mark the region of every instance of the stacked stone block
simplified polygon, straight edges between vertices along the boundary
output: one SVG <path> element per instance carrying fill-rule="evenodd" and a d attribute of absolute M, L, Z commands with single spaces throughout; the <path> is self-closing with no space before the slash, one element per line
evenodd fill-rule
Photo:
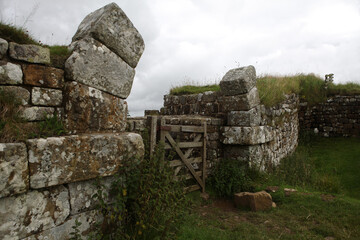
<path fill-rule="evenodd" d="M 309 104 L 305 102 L 300 103 L 299 114 L 300 128 L 303 130 L 309 130 L 313 131 L 317 129 L 320 135 L 328 137 L 331 136 L 342 136 L 346 137 L 353 136 L 360 136 L 360 95 L 350 96 L 338 96 L 329 97 L 326 102 L 317 104 L 313 106 L 309 106 Z"/>
<path fill-rule="evenodd" d="M 130 93 L 136 65 L 144 49 L 144 43 L 140 35 L 120 8 L 115 4 L 110 4 L 86 17 L 81 24 L 72 44 L 72 53 L 66 63 L 64 80 L 64 70 L 48 67 L 50 57 L 48 49 L 39 46 L 17 44 L 0 39 L 0 88 L 14 92 L 21 100 L 24 109 L 22 115 L 29 121 L 42 121 L 46 115 L 51 116 L 57 112 L 63 113 L 62 118 L 71 135 L 27 140 L 20 143 L 0 143 L 0 239 L 69 239 L 76 219 L 81 222 L 80 234 L 84 236 L 90 232 L 91 228 L 100 217 L 94 210 L 96 203 L 92 197 L 95 192 L 94 179 L 98 177 L 105 177 L 101 180 L 103 185 L 110 186 L 114 175 L 121 166 L 123 160 L 139 158 L 144 155 L 144 147 L 141 136 L 137 133 L 125 132 L 127 111 L 126 98 Z"/>

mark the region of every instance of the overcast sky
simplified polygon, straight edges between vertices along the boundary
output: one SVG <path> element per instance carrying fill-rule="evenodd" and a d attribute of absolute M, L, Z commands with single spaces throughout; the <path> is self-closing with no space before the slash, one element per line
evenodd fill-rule
<path fill-rule="evenodd" d="M 167 93 L 171 87 L 187 83 L 204 84 L 218 82 L 227 71 L 238 66 L 254 65 L 258 75 L 267 74 L 281 74 L 314 73 L 323 76 L 328 73 L 335 73 L 335 82 L 360 82 L 360 0 L 210 0 L 114 0 L 128 16 L 145 40 L 145 51 L 136 69 L 136 75 L 131 93 L 128 99 L 129 110 L 132 116 L 142 116 L 145 109 L 160 109 L 163 103 L 163 95 Z M 113 1 L 101 0 L 0 0 L 0 19 L 4 22 L 26 27 L 34 37 L 44 43 L 68 45 L 78 26 L 87 14 Z"/>

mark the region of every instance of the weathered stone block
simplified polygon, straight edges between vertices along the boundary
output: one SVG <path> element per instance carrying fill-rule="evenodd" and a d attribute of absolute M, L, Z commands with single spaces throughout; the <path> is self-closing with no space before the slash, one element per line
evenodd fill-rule
<path fill-rule="evenodd" d="M 225 113 L 231 111 L 247 111 L 259 105 L 260 101 L 258 91 L 256 87 L 255 87 L 250 90 L 250 92 L 245 94 L 233 96 L 223 96 L 219 98 L 219 103 L 221 107 L 220 111 Z"/>
<path fill-rule="evenodd" d="M 228 71 L 224 76 L 220 83 L 221 92 L 225 95 L 229 96 L 243 94 L 249 92 L 256 84 L 256 72 L 254 67 L 250 65 L 250 66 L 233 69 Z"/>
<path fill-rule="evenodd" d="M 28 121 L 39 121 L 44 120 L 47 118 L 53 117 L 53 116 L 55 109 L 51 107 L 26 107 L 22 112 L 22 114 L 21 114 L 24 119 Z"/>
<path fill-rule="evenodd" d="M 0 39 L 0 59 L 2 59 L 5 55 L 6 57 L 6 55 L 8 48 L 8 42 L 5 40 L 1 38 Z"/>
<path fill-rule="evenodd" d="M 64 83 L 64 72 L 63 70 L 51 67 L 48 67 L 40 65 L 24 65 L 23 68 L 24 80 L 24 84 L 28 84 L 30 85 L 42 87 L 57 88 L 62 88 Z"/>
<path fill-rule="evenodd" d="M 25 144 L 21 143 L 0 143 L 0 198 L 9 196 L 27 191 L 29 184 L 28 166 L 27 155 L 27 150 Z"/>
<path fill-rule="evenodd" d="M 74 51 L 70 57 L 67 60 L 65 64 L 65 70 L 68 78 L 70 79 L 109 93 L 122 98 L 126 99 L 130 93 L 135 73 L 135 70 L 131 67 L 119 57 L 108 49 L 106 46 L 91 38 L 86 38 L 74 43 Z"/>
<path fill-rule="evenodd" d="M 0 84 L 11 84 L 16 85 L 21 84 L 23 83 L 22 76 L 23 78 L 23 74 L 20 66 L 9 62 L 5 64 L 2 61 L 1 63 L 0 61 Z M 4 64 L 5 65 L 1 65 L 2 64 Z"/>
<path fill-rule="evenodd" d="M 98 212 L 94 210 L 95 211 L 91 211 L 72 216 L 63 224 L 50 229 L 44 231 L 26 238 L 23 240 L 61 240 L 70 239 L 73 237 L 70 233 L 74 232 L 73 226 L 75 226 L 75 222 L 76 220 L 82 224 L 78 227 L 79 233 L 85 240 L 91 231 L 96 227 L 96 223 L 102 220 L 101 216 Z"/>
<path fill-rule="evenodd" d="M 124 12 L 120 9 L 118 5 L 114 3 L 111 3 L 89 14 L 81 23 L 76 33 L 73 38 L 73 41 L 79 40 L 85 37 L 90 36 L 99 41 L 113 51 L 132 67 L 135 68 L 144 50 L 144 42 L 141 35 L 133 25 Z"/>
<path fill-rule="evenodd" d="M 270 194 L 264 191 L 253 193 L 247 192 L 243 192 L 234 194 L 234 200 L 236 207 L 243 208 L 247 208 L 252 210 L 253 211 L 259 211 L 270 210 L 272 207 L 272 198 Z"/>
<path fill-rule="evenodd" d="M 7 92 L 12 92 L 20 101 L 22 105 L 26 105 L 29 103 L 30 97 L 30 92 L 25 88 L 17 86 L 0 86 L 0 90 Z"/>
<path fill-rule="evenodd" d="M 43 191 L 30 191 L 15 197 L 4 198 L 0 199 L 0 235 L 5 239 L 21 239 L 39 232 L 45 230 L 49 229 L 62 224 L 69 215 L 70 211 L 68 192 L 64 186 L 60 186 L 58 187 Z"/>
<path fill-rule="evenodd" d="M 30 182 L 30 187 L 35 189 L 67 183 L 91 179 L 101 176 L 109 176 L 115 174 L 121 165 L 123 160 L 139 157 L 142 157 L 144 153 L 144 147 L 142 139 L 139 134 L 131 133 L 122 133 L 120 134 L 92 134 L 76 135 L 61 137 L 52 137 L 44 139 L 36 139 L 28 140 L 27 143 L 29 154 Z"/>
<path fill-rule="evenodd" d="M 70 82 L 66 84 L 64 93 L 65 111 L 65 123 L 68 130 L 74 132 L 102 131 L 103 130 L 116 131 L 120 132 L 125 130 L 126 126 L 127 112 L 127 105 L 126 101 L 91 87 L 75 82 Z"/>
<path fill-rule="evenodd" d="M 97 202 L 92 196 L 97 192 L 96 180 L 87 180 L 89 181 L 84 181 L 72 183 L 69 184 L 70 203 L 71 207 L 71 215 L 74 215 L 83 212 L 95 209 Z M 110 176 L 111 177 L 102 178 L 99 183 L 106 188 L 102 188 L 103 192 L 107 194 L 103 196 L 106 202 L 108 200 L 105 196 L 109 196 L 109 190 L 113 181 L 114 181 L 114 177 Z"/>
<path fill-rule="evenodd" d="M 50 64 L 50 52 L 48 48 L 42 47 L 37 45 L 25 44 L 18 44 L 10 41 L 9 46 L 9 54 L 13 59 L 20 60 L 32 63 L 37 63 Z"/>
<path fill-rule="evenodd" d="M 51 106 L 57 106 L 61 105 L 63 97 L 62 92 L 61 90 L 52 89 L 46 88 L 45 88 L 36 87 L 32 88 L 32 104 L 36 105 Z"/>
<path fill-rule="evenodd" d="M 224 128 L 223 126 L 222 140 L 223 144 L 247 145 L 253 145 L 265 143 L 270 141 L 273 140 L 274 136 L 271 127 L 266 126 L 244 127 L 231 127 L 225 126 Z"/>
<path fill-rule="evenodd" d="M 232 126 L 251 126 L 251 127 L 255 126 L 259 126 L 261 122 L 261 113 L 259 107 L 257 107 L 247 111 L 232 111 L 228 113 L 227 121 L 227 125 Z"/>

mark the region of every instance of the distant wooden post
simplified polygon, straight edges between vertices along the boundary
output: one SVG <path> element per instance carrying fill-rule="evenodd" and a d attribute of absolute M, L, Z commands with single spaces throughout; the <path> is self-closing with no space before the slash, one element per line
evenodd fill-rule
<path fill-rule="evenodd" d="M 152 157 L 155 149 L 156 143 L 157 126 L 157 116 L 150 116 L 151 120 L 150 125 L 150 157 Z"/>
<path fill-rule="evenodd" d="M 206 119 L 203 123 L 204 132 L 203 135 L 203 155 L 202 153 L 203 161 L 203 167 L 202 176 L 203 186 L 202 190 L 203 194 L 205 191 L 205 187 L 206 171 L 206 152 L 207 136 L 207 126 Z"/>

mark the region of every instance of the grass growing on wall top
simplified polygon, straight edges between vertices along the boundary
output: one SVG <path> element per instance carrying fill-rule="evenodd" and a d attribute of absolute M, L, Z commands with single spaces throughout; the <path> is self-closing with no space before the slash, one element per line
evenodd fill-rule
<path fill-rule="evenodd" d="M 13 25 L 0 22 L 0 38 L 2 38 L 9 42 L 14 42 L 20 44 L 30 44 L 37 45 L 49 48 L 50 54 L 51 66 L 64 69 L 64 64 L 66 60 L 70 55 L 70 52 L 67 46 L 61 45 L 57 45 L 51 46 L 42 44 L 41 42 L 32 37 L 30 33 L 24 28 L 18 27 Z"/>
<path fill-rule="evenodd" d="M 307 102 L 311 105 L 325 101 L 328 96 L 339 95 L 355 95 L 360 94 L 360 84 L 358 83 L 335 84 L 331 83 L 325 89 L 325 83 L 322 78 L 314 74 L 296 74 L 298 75 L 286 76 L 279 76 L 265 75 L 257 78 L 257 83 L 256 85 L 258 89 L 261 103 L 267 106 L 273 106 L 285 100 L 284 95 L 293 93 L 298 94 L 301 100 Z M 201 93 L 207 91 L 220 91 L 220 86 L 215 84 L 213 85 L 202 86 L 188 85 L 175 87 L 170 90 L 170 95 L 181 95 Z"/>

